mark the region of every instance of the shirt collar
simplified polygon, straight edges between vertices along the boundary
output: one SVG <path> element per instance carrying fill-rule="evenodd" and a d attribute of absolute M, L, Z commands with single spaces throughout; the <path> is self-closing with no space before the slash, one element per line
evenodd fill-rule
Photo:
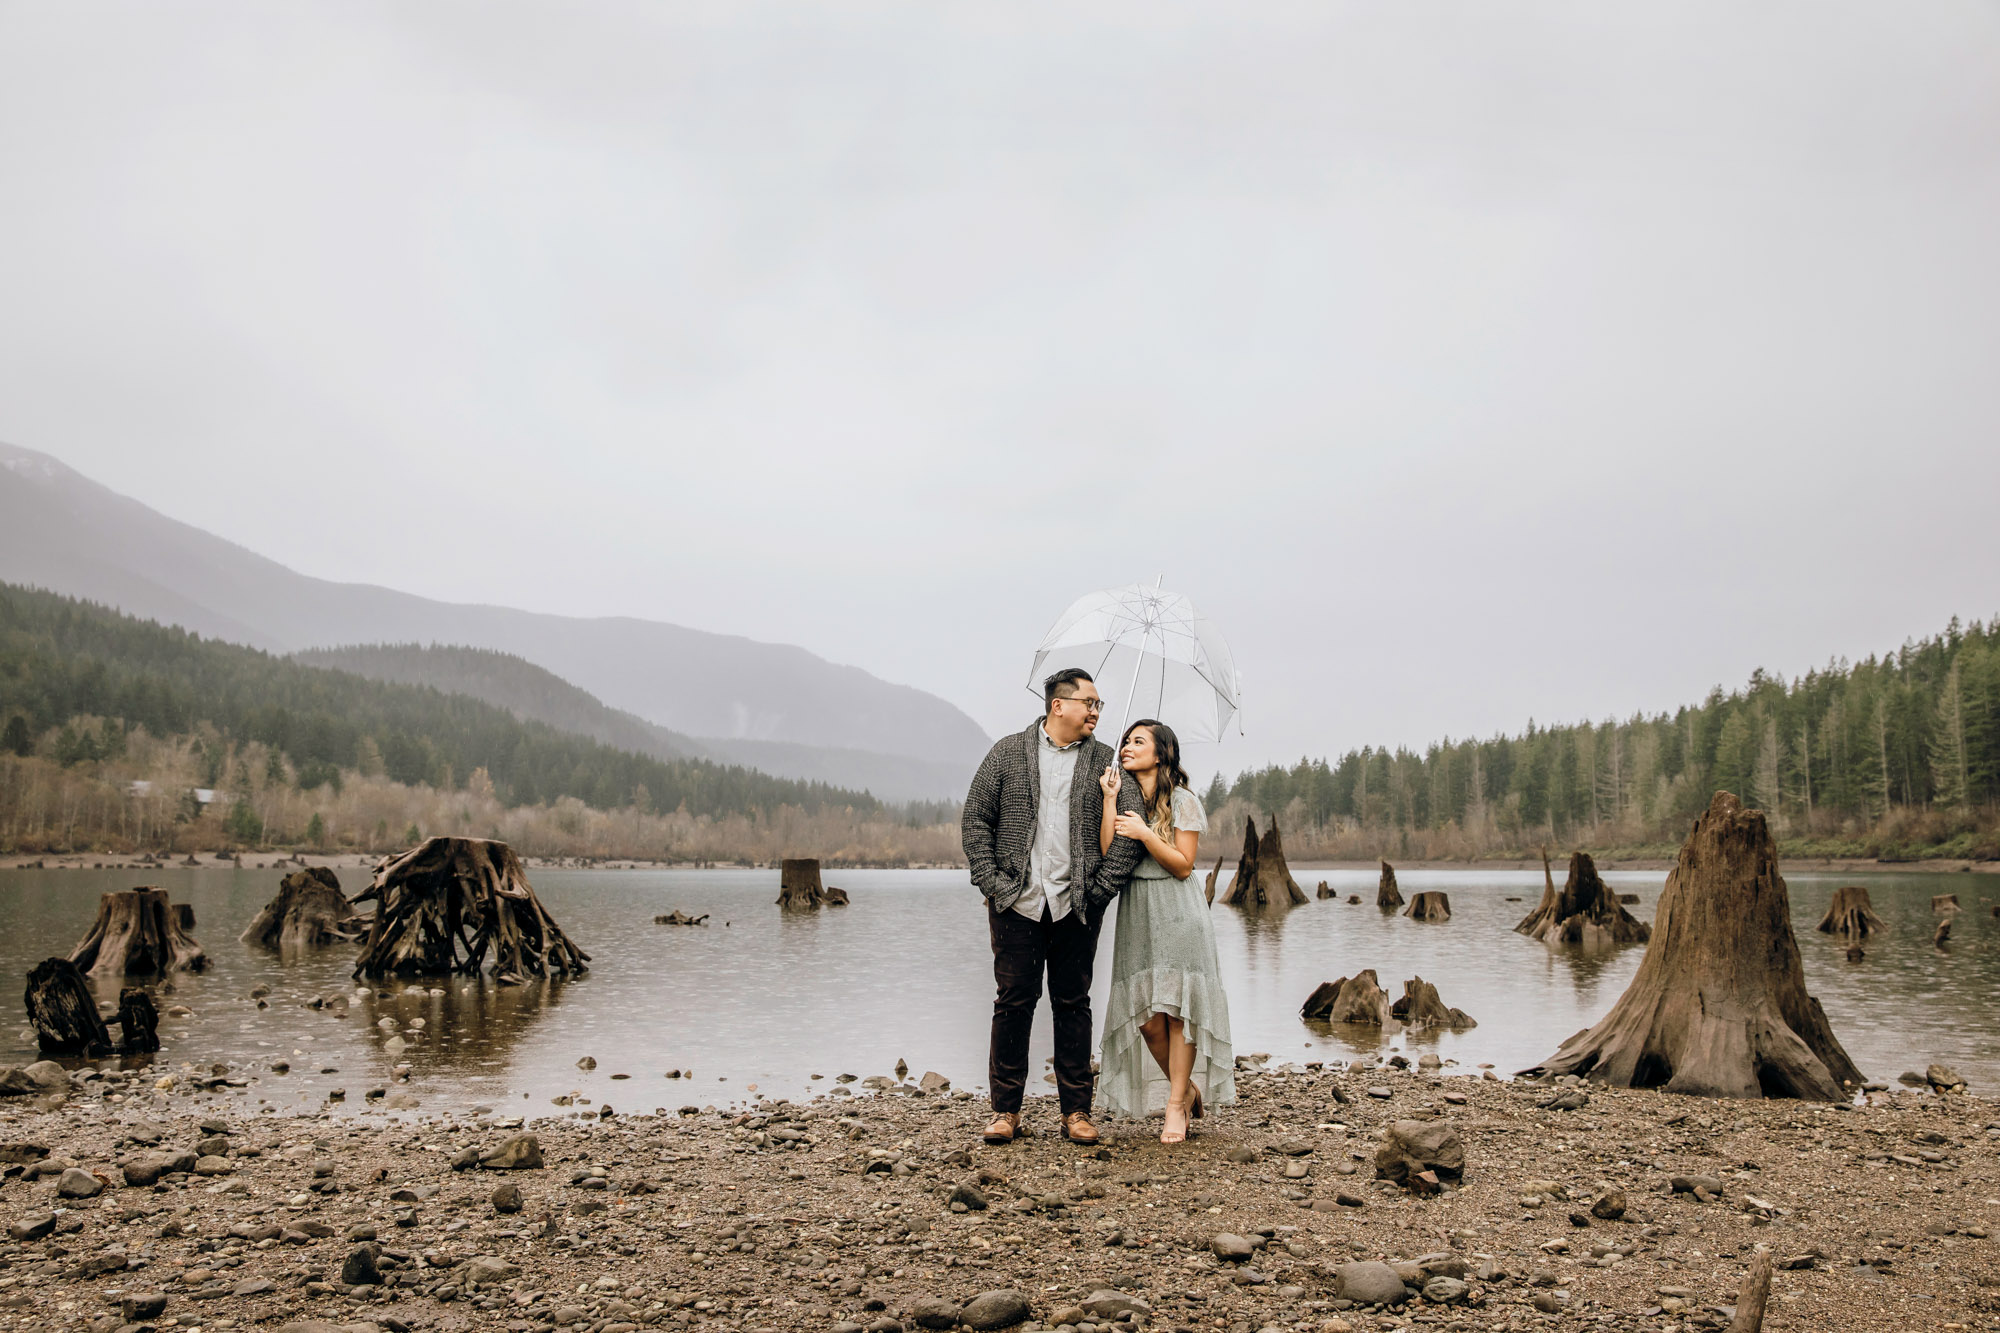
<path fill-rule="evenodd" d="M 1044 746 L 1048 749 L 1058 752 L 1070 751 L 1078 747 L 1081 743 L 1081 737 L 1067 745 L 1057 745 L 1046 731 L 1046 723 L 1045 721 L 1037 728 Z"/>

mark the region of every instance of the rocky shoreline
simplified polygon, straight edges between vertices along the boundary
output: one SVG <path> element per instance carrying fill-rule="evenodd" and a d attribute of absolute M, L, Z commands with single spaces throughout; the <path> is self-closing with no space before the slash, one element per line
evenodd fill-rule
<path fill-rule="evenodd" d="M 1672 1332 L 1720 1327 L 1759 1245 L 1778 1263 L 1766 1328 L 2000 1328 L 2000 1283 L 1988 1231 L 2000 1223 L 2000 1107 L 1960 1093 L 1877 1091 L 1856 1106 L 1709 1100 L 1376 1066 L 1262 1069 L 1250 1062 L 1237 1105 L 1212 1110 L 1190 1143 L 1166 1148 L 1146 1124 L 1112 1122 L 1105 1147 L 1082 1151 L 1055 1138 L 1053 1104 L 1031 1101 L 1025 1142 L 983 1146 L 984 1103 L 931 1085 L 736 1107 L 518 1122 L 479 1112 L 419 1119 L 260 1110 L 245 1091 L 159 1071 L 63 1071 L 45 1062 L 0 1081 L 18 1093 L 0 1102 L 0 1329 L 255 1328 L 627 1332 L 641 1328 L 886 1333 L 927 1328 L 1333 1333 L 1419 1325 L 1450 1330 L 1566 1327 Z"/>

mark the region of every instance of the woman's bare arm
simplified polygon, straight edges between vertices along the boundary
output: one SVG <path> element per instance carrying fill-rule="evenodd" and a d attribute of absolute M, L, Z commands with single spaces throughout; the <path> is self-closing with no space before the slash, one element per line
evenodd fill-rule
<path fill-rule="evenodd" d="M 1117 802 L 1120 785 L 1117 769 L 1108 764 L 1105 773 L 1100 776 L 1099 783 L 1103 796 L 1101 804 L 1102 812 L 1100 826 L 1100 855 L 1108 853 L 1115 836 L 1118 815 Z"/>

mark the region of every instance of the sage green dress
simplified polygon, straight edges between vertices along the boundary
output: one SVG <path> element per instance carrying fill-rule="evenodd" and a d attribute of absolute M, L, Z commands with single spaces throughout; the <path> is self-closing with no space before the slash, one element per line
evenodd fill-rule
<path fill-rule="evenodd" d="M 1105 1105 L 1115 1114 L 1136 1119 L 1164 1113 L 1169 1082 L 1145 1044 L 1139 1026 L 1160 1011 L 1183 1020 L 1196 1049 L 1191 1080 L 1208 1108 L 1235 1101 L 1234 1060 L 1227 1001 L 1221 981 L 1209 906 L 1196 875 L 1176 880 L 1150 855 L 1143 860 L 1119 901 L 1109 997 L 1103 1029 L 1098 1090 Z M 1176 830 L 1204 832 L 1208 825 L 1199 799 L 1185 787 L 1174 790 L 1172 813 Z"/>

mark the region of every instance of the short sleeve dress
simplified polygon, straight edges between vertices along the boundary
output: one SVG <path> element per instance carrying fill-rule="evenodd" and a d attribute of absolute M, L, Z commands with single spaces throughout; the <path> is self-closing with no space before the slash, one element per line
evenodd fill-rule
<path fill-rule="evenodd" d="M 1167 1078 L 1147 1048 L 1139 1027 L 1157 1012 L 1182 1019 L 1196 1049 L 1191 1081 L 1208 1107 L 1235 1101 L 1234 1064 L 1227 1000 L 1222 986 L 1209 907 L 1196 875 L 1177 880 L 1149 854 L 1119 899 L 1109 999 L 1103 1028 L 1098 1091 L 1112 1113 L 1136 1119 L 1164 1112 L 1169 1089 Z M 1199 799 L 1184 786 L 1173 793 L 1172 815 L 1176 830 L 1204 832 L 1208 823 Z"/>

